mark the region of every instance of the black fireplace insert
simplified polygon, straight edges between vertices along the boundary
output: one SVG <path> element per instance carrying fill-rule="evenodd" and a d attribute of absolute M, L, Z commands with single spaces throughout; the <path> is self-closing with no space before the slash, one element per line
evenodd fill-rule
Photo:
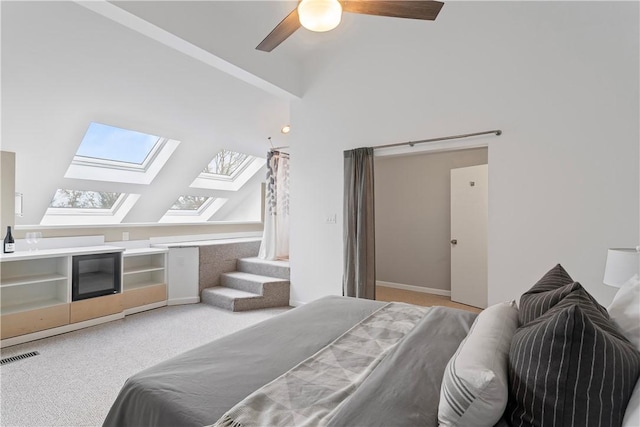
<path fill-rule="evenodd" d="M 113 294 L 121 292 L 121 264 L 122 255 L 119 251 L 115 253 L 105 253 L 73 256 L 72 267 L 72 301 L 76 301 L 96 297 Z"/>

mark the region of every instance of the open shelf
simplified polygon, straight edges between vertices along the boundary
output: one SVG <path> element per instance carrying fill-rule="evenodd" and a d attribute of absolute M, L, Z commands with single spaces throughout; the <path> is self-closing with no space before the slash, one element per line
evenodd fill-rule
<path fill-rule="evenodd" d="M 157 301 L 161 292 L 152 289 L 152 288 L 166 285 L 166 257 L 167 249 L 153 248 L 144 248 L 144 249 L 128 251 L 124 253 L 123 276 L 123 293 L 129 293 L 129 298 L 126 297 L 125 307 L 130 308 L 137 304 L 150 300 Z M 144 289 L 153 293 L 153 296 L 146 295 Z M 163 298 L 166 299 L 166 289 L 163 294 Z"/>
<path fill-rule="evenodd" d="M 3 278 L 1 284 L 2 282 L 2 287 L 8 287 L 26 285 L 37 283 L 49 282 L 61 280 L 66 280 L 67 276 L 61 274 L 55 273 L 50 274 L 42 274 L 16 277 L 12 278 Z"/>
<path fill-rule="evenodd" d="M 69 302 L 69 288 L 70 282 L 68 257 L 52 257 L 48 258 L 21 259 L 2 262 L 2 275 L 0 279 L 0 287 L 2 294 L 0 302 L 0 311 L 2 315 L 6 315 L 48 308 Z"/>
<path fill-rule="evenodd" d="M 123 272 L 124 275 L 128 275 L 147 272 L 157 271 L 161 271 L 165 269 L 165 267 L 163 266 L 155 266 L 151 265 L 149 266 L 143 266 L 126 268 Z"/>
<path fill-rule="evenodd" d="M 69 292 L 68 278 L 64 276 L 60 277 L 61 278 L 44 281 L 43 280 L 11 286 L 2 285 L 2 298 L 0 301 L 0 309 L 3 315 L 16 312 L 38 309 L 68 302 Z"/>

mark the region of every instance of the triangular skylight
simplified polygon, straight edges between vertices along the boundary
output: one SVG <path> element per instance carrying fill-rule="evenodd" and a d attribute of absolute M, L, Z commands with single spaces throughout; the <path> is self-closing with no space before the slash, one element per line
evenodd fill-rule
<path fill-rule="evenodd" d="M 150 184 L 180 143 L 179 141 L 131 130 L 103 124 L 91 122 L 75 155 L 64 177 L 70 178 L 139 184 Z"/>

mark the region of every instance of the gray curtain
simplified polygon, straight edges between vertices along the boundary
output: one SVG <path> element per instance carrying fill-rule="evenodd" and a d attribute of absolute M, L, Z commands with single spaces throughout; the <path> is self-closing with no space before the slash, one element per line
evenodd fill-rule
<path fill-rule="evenodd" d="M 360 148 L 344 152 L 344 260 L 343 295 L 360 298 L 375 299 L 375 233 L 374 210 L 374 171 L 373 148 Z"/>

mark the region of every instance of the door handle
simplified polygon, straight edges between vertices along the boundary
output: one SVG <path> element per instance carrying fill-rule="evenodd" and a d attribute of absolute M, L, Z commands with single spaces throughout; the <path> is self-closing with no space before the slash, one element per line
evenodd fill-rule
<path fill-rule="evenodd" d="M 457 245 L 458 241 L 457 243 L 457 239 L 453 239 L 449 242 L 453 245 Z"/>

